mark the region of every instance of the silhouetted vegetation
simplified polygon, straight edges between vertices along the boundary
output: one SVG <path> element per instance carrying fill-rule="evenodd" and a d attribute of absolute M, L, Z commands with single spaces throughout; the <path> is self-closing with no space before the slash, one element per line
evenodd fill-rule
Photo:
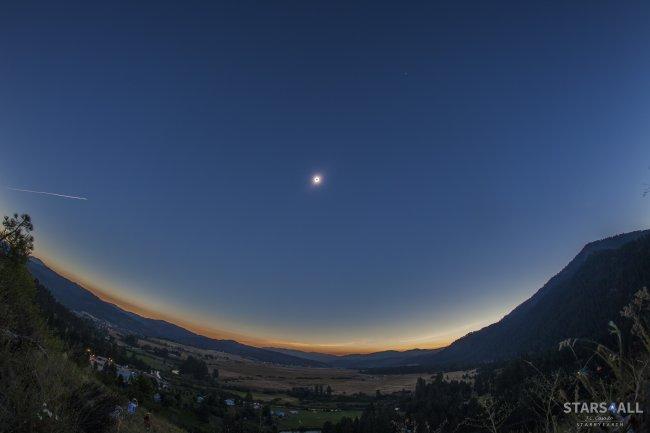
<path fill-rule="evenodd" d="M 2 229 L 0 229 L 0 242 L 5 260 L 9 260 L 18 263 L 24 263 L 32 252 L 34 239 L 31 234 L 33 227 L 30 216 L 26 214 L 19 215 L 15 214 L 11 217 L 5 216 L 2 223 Z"/>
<path fill-rule="evenodd" d="M 624 427 L 602 428 L 596 431 L 628 431 L 643 432 L 648 430 L 648 397 L 650 382 L 647 376 L 650 363 L 650 294 L 644 289 L 639 291 L 621 313 L 627 320 L 620 329 L 614 322 L 610 322 L 610 333 L 616 343 L 615 350 L 591 340 L 570 339 L 561 342 L 558 348 L 522 358 L 482 365 L 473 381 L 444 381 L 442 374 L 435 375 L 432 380 L 419 379 L 414 394 L 399 397 L 387 396 L 382 401 L 369 407 L 358 420 L 343 420 L 338 424 L 325 426 L 322 432 L 349 433 L 361 433 L 381 431 L 406 432 L 521 432 L 539 432 L 550 433 L 578 431 L 577 423 L 584 420 L 579 414 L 563 412 L 565 402 L 623 402 L 640 405 L 644 414 L 609 414 Z"/>
<path fill-rule="evenodd" d="M 64 344 L 47 328 L 47 319 L 43 317 L 36 303 L 37 292 L 36 287 L 24 264 L 32 249 L 31 220 L 26 214 L 21 217 L 16 216 L 12 218 L 5 218 L 0 236 L 4 246 L 0 260 L 0 431 L 23 432 L 103 432 L 109 430 L 112 424 L 109 414 L 118 402 L 119 398 L 70 362 L 64 351 Z"/>
<path fill-rule="evenodd" d="M 208 376 L 208 368 L 206 362 L 200 359 L 198 359 L 192 356 L 188 356 L 188 358 L 181 363 L 180 368 L 181 373 L 191 375 L 198 380 L 206 379 Z"/>

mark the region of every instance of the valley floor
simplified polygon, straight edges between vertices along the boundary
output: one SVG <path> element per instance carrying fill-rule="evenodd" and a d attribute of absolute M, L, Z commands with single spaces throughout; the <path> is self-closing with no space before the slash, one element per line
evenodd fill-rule
<path fill-rule="evenodd" d="M 297 387 L 312 387 L 317 384 L 330 385 L 334 394 L 345 394 L 349 395 L 359 393 L 374 395 L 378 389 L 382 393 L 389 393 L 405 390 L 413 390 L 417 380 L 423 374 L 369 375 L 360 373 L 355 370 L 285 366 L 255 361 L 229 354 L 207 350 L 203 350 L 166 341 L 146 339 L 141 342 L 145 344 L 157 344 L 161 346 L 173 347 L 184 353 L 199 355 L 208 363 L 210 369 L 215 368 L 219 370 L 220 381 L 226 386 L 268 393 L 273 392 L 285 392 Z M 212 358 L 205 356 L 210 354 Z"/>

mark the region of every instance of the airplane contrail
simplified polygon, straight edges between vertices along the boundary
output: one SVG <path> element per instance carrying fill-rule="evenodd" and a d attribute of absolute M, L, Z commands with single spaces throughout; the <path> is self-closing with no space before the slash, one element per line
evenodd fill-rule
<path fill-rule="evenodd" d="M 75 196 L 55 193 L 49 192 L 39 191 L 10 187 L 6 187 L 7 189 L 15 191 L 31 193 L 38 194 L 49 195 L 63 198 L 79 200 L 85 200 L 83 201 L 89 200 L 85 197 Z"/>

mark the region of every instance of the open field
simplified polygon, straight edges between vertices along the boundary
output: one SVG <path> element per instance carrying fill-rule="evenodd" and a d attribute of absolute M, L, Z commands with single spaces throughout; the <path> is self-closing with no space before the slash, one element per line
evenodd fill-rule
<path fill-rule="evenodd" d="M 218 368 L 221 383 L 226 386 L 262 392 L 279 392 L 288 391 L 295 387 L 312 387 L 316 385 L 331 386 L 334 394 L 353 394 L 361 392 L 367 394 L 373 394 L 378 390 L 383 393 L 390 393 L 403 390 L 412 390 L 420 374 L 382 375 L 372 375 L 362 374 L 354 370 L 284 366 L 246 359 L 238 356 L 210 350 L 204 350 L 162 340 L 147 339 L 140 342 L 153 346 L 173 348 L 186 356 L 190 354 L 203 358 L 209 366 L 210 370 Z"/>
<path fill-rule="evenodd" d="M 372 396 L 377 390 L 386 394 L 404 390 L 413 390 L 419 376 L 429 380 L 432 376 L 420 374 L 371 375 L 359 373 L 355 370 L 285 366 L 251 360 L 234 355 L 210 350 L 204 350 L 163 340 L 147 339 L 139 342 L 154 347 L 173 349 L 181 353 L 181 357 L 191 355 L 200 357 L 205 360 L 211 370 L 215 368 L 219 370 L 220 383 L 227 387 L 242 390 L 251 390 L 255 400 L 271 402 L 276 399 L 281 399 L 283 403 L 295 404 L 295 399 L 285 393 L 296 387 L 312 387 L 316 385 L 330 386 L 334 394 L 347 394 L 364 393 Z M 458 371 L 444 373 L 445 380 L 472 380 L 475 372 Z M 155 364 L 168 366 L 172 364 L 172 359 L 164 362 L 159 358 Z M 148 353 L 142 356 L 156 358 Z"/>
<path fill-rule="evenodd" d="M 127 351 L 128 353 L 145 362 L 155 369 L 163 371 L 170 369 L 173 364 L 168 362 L 158 357 L 152 355 L 141 349 L 137 348 L 128 348 Z"/>
<path fill-rule="evenodd" d="M 301 410 L 296 414 L 289 413 L 282 419 L 278 423 L 279 430 L 310 429 L 308 428 L 320 429 L 325 422 L 329 421 L 333 423 L 337 423 L 343 417 L 353 418 L 361 416 L 361 411 L 348 410 L 344 411 L 330 411 L 308 410 Z"/>
<path fill-rule="evenodd" d="M 275 392 L 269 393 L 250 391 L 254 401 L 259 401 L 265 403 L 272 403 L 277 405 L 281 405 L 296 406 L 300 404 L 300 400 L 296 397 L 290 396 L 286 394 Z M 249 391 L 230 390 L 228 391 L 232 393 L 244 398 Z"/>
<path fill-rule="evenodd" d="M 365 375 L 354 371 L 330 369 L 310 369 L 273 366 L 269 367 L 255 365 L 249 366 L 254 370 L 250 373 L 248 367 L 240 369 L 233 367 L 220 365 L 219 369 L 223 384 L 258 390 L 273 390 L 288 391 L 295 387 L 312 387 L 318 384 L 331 387 L 334 394 L 353 394 L 358 393 L 373 394 L 378 390 L 383 393 L 390 393 L 403 390 L 413 390 L 417 379 L 421 375 Z"/>
<path fill-rule="evenodd" d="M 476 368 L 471 370 L 467 370 L 447 372 L 444 373 L 443 376 L 444 381 L 462 381 L 470 383 L 474 383 L 474 379 L 477 374 Z"/>

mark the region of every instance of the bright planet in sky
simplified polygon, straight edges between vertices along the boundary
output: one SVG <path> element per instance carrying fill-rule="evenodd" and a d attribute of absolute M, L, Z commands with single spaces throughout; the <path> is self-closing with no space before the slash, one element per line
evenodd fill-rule
<path fill-rule="evenodd" d="M 312 176 L 312 184 L 317 186 L 321 184 L 322 182 L 322 176 L 318 174 Z"/>

